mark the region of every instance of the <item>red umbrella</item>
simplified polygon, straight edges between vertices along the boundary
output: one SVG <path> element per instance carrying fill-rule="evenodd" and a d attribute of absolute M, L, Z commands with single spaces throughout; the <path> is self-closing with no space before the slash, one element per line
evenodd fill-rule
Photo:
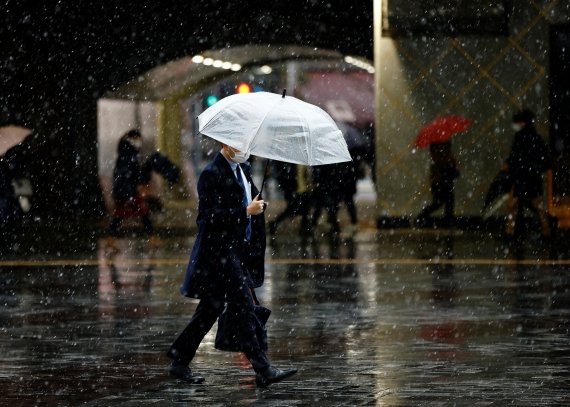
<path fill-rule="evenodd" d="M 431 144 L 445 142 L 451 139 L 455 134 L 463 131 L 470 127 L 473 123 L 473 121 L 459 116 L 445 116 L 437 118 L 421 129 L 416 138 L 415 145 L 420 148 L 424 148 Z"/>

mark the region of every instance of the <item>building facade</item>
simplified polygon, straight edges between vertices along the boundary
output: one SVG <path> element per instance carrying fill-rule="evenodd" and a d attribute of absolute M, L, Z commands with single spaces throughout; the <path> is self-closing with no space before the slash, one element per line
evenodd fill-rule
<path fill-rule="evenodd" d="M 479 15 L 475 15 L 477 8 L 470 10 L 471 21 L 456 13 L 451 24 L 429 23 L 431 17 L 451 11 L 433 7 L 410 22 L 397 17 L 407 9 L 383 4 L 383 32 L 379 47 L 379 101 L 376 132 L 378 210 L 380 216 L 415 216 L 430 198 L 429 187 L 429 152 L 413 148 L 414 137 L 422 126 L 438 116 L 453 114 L 473 119 L 475 123 L 469 130 L 453 138 L 453 150 L 459 162 L 461 175 L 456 182 L 456 214 L 468 216 L 479 215 L 487 189 L 508 154 L 514 134 L 511 125 L 511 116 L 517 109 L 530 108 L 537 116 L 537 129 L 548 143 L 552 136 L 561 141 L 566 135 L 550 134 L 559 130 L 561 123 L 553 123 L 552 104 L 558 104 L 553 90 L 565 92 L 550 76 L 553 53 L 565 53 L 563 44 L 551 49 L 555 36 L 570 26 L 570 3 L 558 0 L 497 1 Z M 558 155 L 568 148 L 553 140 L 554 154 Z M 568 113 L 562 106 L 561 120 L 567 120 Z"/>

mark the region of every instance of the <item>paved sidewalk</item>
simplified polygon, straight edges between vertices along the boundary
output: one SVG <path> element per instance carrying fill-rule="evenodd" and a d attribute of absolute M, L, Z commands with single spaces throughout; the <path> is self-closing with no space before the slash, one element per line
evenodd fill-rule
<path fill-rule="evenodd" d="M 252 372 L 242 355 L 213 350 L 214 329 L 199 350 L 193 369 L 207 377 L 203 385 L 190 385 L 167 377 L 165 351 L 191 314 L 196 303 L 177 294 L 192 241 L 188 238 L 168 239 L 163 247 L 150 251 L 142 241 L 121 240 L 122 250 L 118 255 L 106 255 L 102 247 L 90 256 L 0 263 L 0 367 L 0 405 L 15 406 L 55 405 L 126 406 L 202 405 L 207 406 L 341 406 L 364 405 L 393 406 L 559 406 L 570 405 L 570 264 L 567 257 L 531 242 L 519 248 L 506 245 L 485 234 L 456 231 L 402 231 L 364 233 L 334 241 L 325 237 L 303 242 L 294 236 L 279 237 L 268 249 L 267 283 L 258 292 L 261 302 L 274 310 L 269 323 L 270 354 L 276 365 L 301 369 L 292 379 L 264 389 L 256 389 Z"/>

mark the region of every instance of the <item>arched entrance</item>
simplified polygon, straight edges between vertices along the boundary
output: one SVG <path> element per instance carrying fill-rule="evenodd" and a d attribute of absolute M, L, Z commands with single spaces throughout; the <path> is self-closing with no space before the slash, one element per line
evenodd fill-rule
<path fill-rule="evenodd" d="M 200 54 L 183 58 L 155 68 L 108 93 L 98 101 L 98 154 L 99 176 L 107 208 L 112 209 L 111 190 L 112 174 L 116 157 L 116 148 L 118 140 L 124 132 L 134 127 L 139 128 L 144 136 L 143 154 L 158 149 L 183 169 L 184 178 L 179 187 L 168 199 L 172 201 L 195 199 L 195 179 L 203 164 L 217 147 L 203 138 L 197 138 L 197 123 L 195 119 L 203 110 L 221 98 L 240 91 L 263 91 L 280 92 L 284 87 L 292 95 L 321 106 L 339 121 L 349 122 L 364 131 L 372 125 L 374 118 L 374 107 L 373 68 L 371 62 L 363 58 L 343 55 L 335 51 L 295 46 L 268 46 L 246 46 L 207 51 Z"/>

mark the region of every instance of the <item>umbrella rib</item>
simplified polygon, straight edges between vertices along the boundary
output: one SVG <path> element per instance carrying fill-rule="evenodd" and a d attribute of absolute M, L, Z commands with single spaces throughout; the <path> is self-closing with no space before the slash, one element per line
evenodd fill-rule
<path fill-rule="evenodd" d="M 268 109 L 264 116 L 259 122 L 259 124 L 256 129 L 255 132 L 248 145 L 246 151 L 249 151 L 251 146 L 259 134 L 259 130 L 262 125 L 269 114 L 276 106 L 278 102 L 279 104 L 281 99 L 281 96 L 272 107 Z"/>
<path fill-rule="evenodd" d="M 225 104 L 221 101 L 216 105 L 217 109 L 209 114 L 202 113 L 199 117 L 201 133 L 223 142 L 231 142 L 231 147 L 238 148 L 263 158 L 311 166 L 350 160 L 345 139 L 332 119 L 320 108 L 292 97 L 284 99 L 279 94 L 269 94 L 273 97 L 249 98 L 237 97 L 238 95 L 229 96 L 233 99 Z M 205 115 L 211 119 L 201 122 Z M 229 110 L 228 117 L 224 117 L 224 112 Z M 289 101 L 283 105 L 282 99 Z"/>
<path fill-rule="evenodd" d="M 310 165 L 311 164 L 313 163 L 312 158 L 312 146 L 310 137 L 308 137 L 308 133 L 310 130 L 308 123 L 304 115 L 302 117 L 304 126 L 305 126 L 304 130 L 304 134 L 308 151 L 307 152 L 307 161 Z"/>
<path fill-rule="evenodd" d="M 216 119 L 221 115 L 224 113 L 224 109 L 226 109 L 234 105 L 235 104 L 240 103 L 237 101 L 232 101 L 232 103 L 227 103 L 229 104 L 215 114 L 210 120 L 202 126 L 200 127 L 204 127 Z M 207 136 L 212 137 L 202 131 L 201 134 L 203 134 Z M 231 146 L 229 147 L 236 148 L 238 147 Z"/>

